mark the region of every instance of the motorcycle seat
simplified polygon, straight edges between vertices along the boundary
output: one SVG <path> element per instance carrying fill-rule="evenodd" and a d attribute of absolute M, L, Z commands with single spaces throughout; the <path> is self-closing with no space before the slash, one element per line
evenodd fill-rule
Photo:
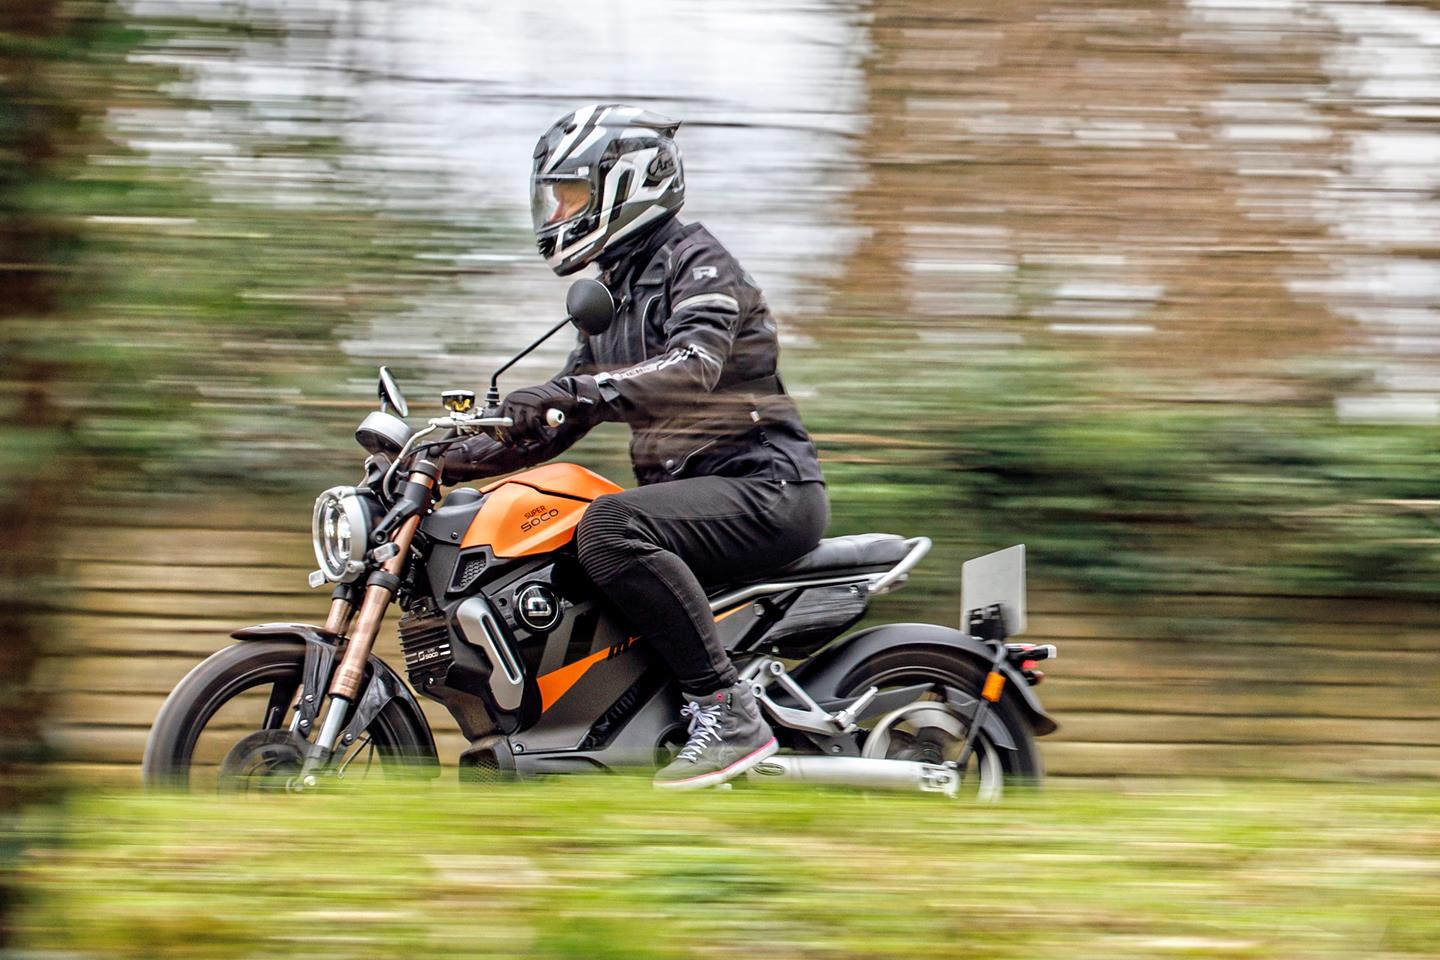
<path fill-rule="evenodd" d="M 833 575 L 852 571 L 861 572 L 879 571 L 892 567 L 905 557 L 909 549 L 903 537 L 889 534 L 872 533 L 824 539 L 812 550 L 789 564 L 765 575 L 764 580 L 788 580 Z"/>

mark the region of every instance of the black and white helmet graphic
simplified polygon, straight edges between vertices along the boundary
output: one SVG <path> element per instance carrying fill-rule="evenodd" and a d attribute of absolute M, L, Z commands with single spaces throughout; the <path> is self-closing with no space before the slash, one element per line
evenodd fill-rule
<path fill-rule="evenodd" d="M 538 248 L 557 275 L 574 273 L 601 255 L 638 238 L 679 210 L 684 200 L 684 180 L 679 151 L 672 138 L 680 123 L 636 107 L 619 104 L 591 104 L 564 116 L 541 137 L 535 149 L 532 177 L 532 214 Z"/>

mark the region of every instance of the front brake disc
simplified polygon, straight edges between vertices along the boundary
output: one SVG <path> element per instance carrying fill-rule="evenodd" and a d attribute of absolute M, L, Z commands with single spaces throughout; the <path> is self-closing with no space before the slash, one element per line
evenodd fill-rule
<path fill-rule="evenodd" d="M 262 730 L 248 735 L 235 744 L 227 754 L 219 769 L 219 785 L 222 792 L 286 792 L 288 780 L 299 774 L 304 763 L 299 738 L 289 730 Z"/>

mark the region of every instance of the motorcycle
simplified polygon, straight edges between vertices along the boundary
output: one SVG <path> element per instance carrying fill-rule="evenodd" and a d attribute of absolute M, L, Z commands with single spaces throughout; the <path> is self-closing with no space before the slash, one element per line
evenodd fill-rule
<path fill-rule="evenodd" d="M 314 503 L 311 534 L 319 569 L 310 575 L 310 587 L 333 586 L 325 625 L 267 623 L 235 631 L 235 642 L 201 662 L 170 692 L 150 732 L 142 765 L 146 783 L 185 788 L 204 770 L 225 790 L 304 793 L 379 767 L 435 776 L 440 770 L 435 740 L 416 693 L 446 706 L 468 744 L 458 758 L 462 782 L 663 766 L 686 739 L 678 685 L 578 565 L 572 537 L 590 501 L 621 488 L 579 465 L 555 462 L 472 487 L 441 491 L 439 457 L 448 445 L 482 432 L 502 438 L 511 421 L 498 415 L 498 376 L 568 323 L 592 337 L 608 328 L 616 310 L 609 291 L 595 280 L 579 280 L 567 294 L 567 317 L 496 371 L 481 409 L 467 389 L 443 392 L 444 414 L 415 431 L 400 387 L 384 366 L 378 378 L 379 409 L 365 416 L 355 435 L 368 454 L 359 484 L 326 489 Z M 931 547 L 929 538 L 868 534 L 825 539 L 803 558 L 750 580 L 709 585 L 710 606 L 728 650 L 777 734 L 782 750 L 747 773 L 747 783 L 791 782 L 998 798 L 1008 784 L 1039 781 L 1043 773 L 1035 739 L 1058 729 L 1035 695 L 1039 662 L 1055 657 L 1055 647 L 1011 642 L 1025 623 L 1023 545 L 972 560 L 962 568 L 962 630 L 933 624 L 890 623 L 843 635 L 866 614 L 871 599 L 901 586 Z M 383 617 L 396 602 L 406 679 L 373 652 Z M 558 427 L 564 415 L 552 409 L 546 422 Z"/>

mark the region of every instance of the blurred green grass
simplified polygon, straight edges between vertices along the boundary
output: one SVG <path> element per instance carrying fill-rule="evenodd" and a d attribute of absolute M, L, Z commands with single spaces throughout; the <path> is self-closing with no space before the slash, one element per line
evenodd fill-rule
<path fill-rule="evenodd" d="M 418 785 L 256 802 L 134 794 L 77 795 L 60 821 L 33 820 L 33 831 L 59 830 L 60 841 L 30 850 L 22 870 L 26 900 L 16 920 L 23 955 L 146 957 L 626 957 L 1205 957 L 1407 957 L 1440 955 L 1440 795 L 1430 786 L 1193 783 L 1152 788 L 1062 786 L 990 806 L 949 803 L 926 797 L 747 788 L 688 796 L 656 795 L 643 780 L 620 776 L 474 789 Z"/>

